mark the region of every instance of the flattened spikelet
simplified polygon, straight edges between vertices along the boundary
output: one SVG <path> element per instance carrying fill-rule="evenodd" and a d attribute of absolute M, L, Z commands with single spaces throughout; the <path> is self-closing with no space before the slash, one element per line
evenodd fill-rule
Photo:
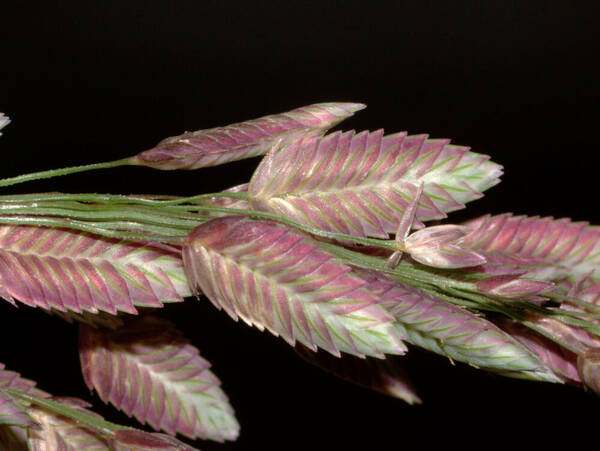
<path fill-rule="evenodd" d="M 155 317 L 144 317 L 114 331 L 103 331 L 80 325 L 80 356 L 84 378 L 89 389 L 95 389 L 102 400 L 111 403 L 128 415 L 150 425 L 157 430 L 163 430 L 173 435 L 179 433 L 191 438 L 206 438 L 219 441 L 236 439 L 239 431 L 239 426 L 226 396 L 220 388 L 220 382 L 209 369 L 210 365 L 170 322 Z"/>
<path fill-rule="evenodd" d="M 0 225 L 0 295 L 11 303 L 17 300 L 29 306 L 81 313 L 102 311 L 114 314 L 120 311 L 131 313 L 137 313 L 135 306 L 150 307 L 159 307 L 168 302 L 179 302 L 191 294 L 184 272 L 179 249 L 159 244 L 134 242 L 107 238 L 77 231 L 42 227 Z"/>
<path fill-rule="evenodd" d="M 377 298 L 362 288 L 364 281 L 354 275 L 349 266 L 336 262 L 332 255 L 319 249 L 315 241 L 293 228 L 271 221 L 249 219 L 237 215 L 209 221 L 193 230 L 184 249 L 184 262 L 191 285 L 200 288 L 216 307 L 224 309 L 234 319 L 242 318 L 247 323 L 281 336 L 293 346 L 297 340 L 311 349 L 322 348 L 337 356 L 341 351 L 358 356 L 381 356 L 386 353 L 403 353 L 406 349 L 397 337 L 392 324 L 393 318 L 380 304 Z"/>
<path fill-rule="evenodd" d="M 427 140 L 427 135 L 409 136 L 404 133 L 383 136 L 383 129 L 373 132 L 336 132 L 321 138 L 310 138 L 299 140 L 280 150 L 273 149 L 263 160 L 254 174 L 249 186 L 254 208 L 283 215 L 315 228 L 359 236 L 385 237 L 395 231 L 402 216 L 422 183 L 423 189 L 416 215 L 417 220 L 424 221 L 444 218 L 447 212 L 463 208 L 465 203 L 481 197 L 483 191 L 498 183 L 502 167 L 489 161 L 487 156 L 469 152 L 468 148 L 450 145 L 448 140 Z"/>
<path fill-rule="evenodd" d="M 295 109 L 285 113 L 277 114 L 226 126 L 186 133 L 163 140 L 155 147 L 136 155 L 131 163 L 165 170 L 180 169 L 195 169 L 223 164 L 233 161 L 262 155 L 278 143 L 285 145 L 306 136 L 317 136 L 366 106 L 358 103 L 338 103 L 315 104 Z"/>

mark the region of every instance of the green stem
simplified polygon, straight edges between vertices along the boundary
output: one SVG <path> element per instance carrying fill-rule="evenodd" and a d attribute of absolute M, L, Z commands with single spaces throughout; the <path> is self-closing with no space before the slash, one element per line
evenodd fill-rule
<path fill-rule="evenodd" d="M 151 241 L 172 244 L 181 244 L 183 237 L 188 233 L 176 232 L 174 233 L 172 228 L 158 228 L 146 225 L 136 223 L 116 222 L 97 223 L 81 221 L 65 218 L 39 217 L 15 216 L 0 216 L 0 224 L 21 225 L 28 225 L 42 227 L 64 228 L 82 231 L 110 238 L 144 241 Z M 142 230 L 143 232 L 131 232 L 131 230 Z"/>
<path fill-rule="evenodd" d="M 249 200 L 248 193 L 226 193 L 222 192 L 197 195 L 187 197 L 154 195 L 132 195 L 128 196 L 124 195 L 84 193 L 75 194 L 61 193 L 47 193 L 25 194 L 8 195 L 0 196 L 0 202 L 4 204 L 31 202 L 54 201 L 71 201 L 84 202 L 109 203 L 125 203 L 138 205 L 159 206 L 176 206 L 181 209 L 188 207 L 181 207 L 180 204 L 189 203 L 202 200 L 222 197 L 243 200 Z"/>
<path fill-rule="evenodd" d="M 407 278 L 444 289 L 445 287 L 450 286 L 460 289 L 468 290 L 472 289 L 472 284 L 437 275 L 418 268 L 409 263 L 401 263 L 392 268 L 386 267 L 386 261 L 378 257 L 369 256 L 361 253 L 332 244 L 318 242 L 319 246 L 323 249 L 350 264 L 367 269 L 373 269 L 380 272 L 388 274 L 396 278 L 399 277 Z M 388 243 L 387 240 L 378 240 Z M 393 240 L 389 241 L 393 246 Z"/>
<path fill-rule="evenodd" d="M 507 316 L 514 318 L 513 312 L 501 301 L 469 291 L 454 288 L 449 286 L 444 288 L 446 292 L 460 299 L 467 299 L 478 305 L 477 309 L 482 310 L 505 314 Z"/>
<path fill-rule="evenodd" d="M 123 430 L 129 430 L 130 428 L 112 423 L 105 420 L 81 411 L 69 407 L 47 398 L 43 398 L 11 388 L 4 388 L 2 389 L 14 397 L 38 406 L 57 414 L 64 416 L 73 420 L 79 424 L 93 430 L 106 434 L 112 434 L 116 431 Z"/>
<path fill-rule="evenodd" d="M 49 178 L 76 173 L 92 170 L 111 168 L 132 164 L 130 158 L 126 158 L 124 159 L 108 162 L 77 166 L 31 173 L 9 178 L 1 179 L 0 182 L 0 187 L 3 187 L 26 182 L 31 181 Z"/>
<path fill-rule="evenodd" d="M 10 215 L 46 216 L 47 217 L 62 217 L 95 222 L 108 221 L 119 221 L 151 225 L 182 230 L 188 232 L 203 221 L 197 215 L 193 218 L 184 218 L 157 213 L 131 210 L 126 207 L 115 209 L 107 210 L 97 206 L 93 209 L 89 208 L 85 209 L 53 207 L 40 207 L 33 209 L 29 207 L 11 208 Z"/>
<path fill-rule="evenodd" d="M 288 225 L 306 232 L 313 235 L 341 241 L 352 242 L 359 244 L 375 246 L 392 250 L 396 249 L 394 240 L 387 240 L 367 238 L 357 237 L 341 233 L 328 232 L 310 227 L 284 217 L 273 214 L 252 210 L 244 210 L 216 207 L 193 207 L 199 211 L 205 211 L 220 212 L 235 215 L 244 215 L 252 217 L 273 220 Z"/>
<path fill-rule="evenodd" d="M 434 297 L 445 301 L 463 308 L 467 308 L 472 312 L 481 310 L 481 303 L 468 300 L 451 296 L 440 291 L 425 287 L 419 287 L 419 289 L 428 294 Z M 489 309 L 492 311 L 496 311 L 498 310 Z"/>
<path fill-rule="evenodd" d="M 229 208 L 195 205 L 182 208 L 185 212 L 193 211 L 202 212 L 215 212 L 233 215 L 242 215 L 259 218 L 269 219 L 283 223 L 317 236 L 338 240 L 385 248 L 393 250 L 395 245 L 393 240 L 385 240 L 352 236 L 345 234 L 325 231 L 306 226 L 297 222 L 274 214 L 251 210 L 233 209 Z M 4 210 L 10 213 L 11 221 L 15 221 L 17 217 L 15 213 L 26 215 L 44 214 L 49 216 L 58 215 L 76 219 L 93 219 L 110 217 L 107 212 L 100 214 L 96 211 L 98 206 L 94 205 L 77 204 L 77 209 L 71 208 L 60 202 L 50 203 L 37 202 L 30 205 L 23 205 L 6 202 L 0 206 L 0 211 Z M 160 224 L 165 227 L 175 228 L 179 231 L 172 233 L 181 235 L 183 231 L 189 231 L 206 220 L 200 216 L 195 220 L 185 221 L 191 217 L 181 218 L 177 221 L 164 217 L 157 220 L 158 215 L 152 215 L 152 225 Z M 174 202 L 180 203 L 186 201 L 185 198 L 172 201 L 155 201 L 153 205 L 154 211 L 163 213 L 168 212 L 175 213 L 177 209 L 173 206 Z M 111 211 L 121 215 L 123 210 L 132 206 L 125 204 L 119 205 L 115 203 Z M 149 222 L 142 213 L 136 213 L 130 218 L 138 220 L 140 225 Z M 0 223 L 7 223 L 4 216 L 0 215 Z M 186 199 L 197 199 L 201 196 L 194 196 Z M 57 211 L 56 206 L 65 208 Z M 79 211 L 83 209 L 89 211 Z"/>

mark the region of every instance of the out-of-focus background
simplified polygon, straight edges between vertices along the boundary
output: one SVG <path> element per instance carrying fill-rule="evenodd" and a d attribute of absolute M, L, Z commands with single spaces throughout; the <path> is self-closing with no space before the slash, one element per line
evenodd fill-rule
<path fill-rule="evenodd" d="M 97 1 L 82 0 L 49 2 L 3 2 L 0 6 L 0 109 L 13 119 L 0 140 L 2 178 L 32 171 L 122 158 L 153 146 L 162 138 L 190 130 L 219 126 L 322 101 L 357 101 L 369 106 L 339 127 L 423 133 L 469 146 L 506 166 L 502 184 L 451 218 L 457 221 L 488 212 L 565 216 L 600 224 L 598 204 L 598 121 L 600 102 L 598 3 L 553 1 L 503 2 L 355 2 Z M 542 448 L 562 441 L 573 445 L 595 431 L 600 400 L 578 389 L 494 377 L 444 359 L 415 352 L 407 358 L 413 367 L 411 375 L 425 404 L 414 407 L 347 384 L 301 361 L 282 340 L 235 323 L 204 300 L 190 299 L 159 312 L 174 321 L 213 364 L 243 426 L 237 444 L 196 443 L 202 450 L 383 449 L 499 446 Z M 0 302 L 0 360 L 56 395 L 86 397 L 111 421 L 128 420 L 88 392 L 78 372 L 76 328 L 41 312 Z M 145 168 L 122 168 L 5 188 L 6 193 L 40 191 L 190 194 L 216 191 L 249 179 L 256 160 L 191 172 L 158 172 Z"/>

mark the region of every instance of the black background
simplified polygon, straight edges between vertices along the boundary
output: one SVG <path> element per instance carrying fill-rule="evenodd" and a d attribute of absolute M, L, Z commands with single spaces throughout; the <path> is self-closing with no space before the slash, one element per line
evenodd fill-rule
<path fill-rule="evenodd" d="M 0 6 L 0 109 L 14 119 L 0 140 L 2 178 L 36 170 L 118 159 L 153 146 L 159 139 L 189 130 L 219 126 L 322 101 L 358 101 L 369 107 L 344 123 L 342 128 L 401 130 L 448 138 L 491 156 L 506 167 L 502 184 L 452 218 L 457 221 L 489 211 L 565 216 L 600 224 L 597 201 L 598 171 L 599 39 L 597 2 L 527 1 L 389 2 L 342 2 L 79 1 L 3 2 Z M 424 405 L 412 407 L 339 381 L 300 360 L 282 340 L 235 323 L 204 300 L 168 306 L 159 313 L 173 320 L 213 364 L 238 414 L 243 429 L 237 444 L 197 443 L 203 449 L 398 449 L 416 446 L 478 448 L 486 446 L 541 448 L 561 442 L 573 444 L 596 431 L 599 400 L 579 389 L 491 377 L 459 364 L 454 368 L 443 358 L 416 353 L 407 359 Z M 80 396 L 93 401 L 98 411 L 113 421 L 126 422 L 127 418 L 88 393 L 79 374 L 75 327 L 38 311 L 1 303 L 0 360 L 56 395 Z M 7 188 L 6 193 L 41 191 L 190 194 L 216 191 L 248 179 L 256 160 L 193 172 L 157 172 L 144 168 L 120 168 Z"/>

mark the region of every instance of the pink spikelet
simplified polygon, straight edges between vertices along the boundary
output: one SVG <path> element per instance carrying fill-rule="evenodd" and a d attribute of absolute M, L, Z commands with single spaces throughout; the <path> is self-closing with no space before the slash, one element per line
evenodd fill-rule
<path fill-rule="evenodd" d="M 577 362 L 577 367 L 579 374 L 587 387 L 594 391 L 596 394 L 600 395 L 600 349 L 590 349 L 578 357 Z"/>
<path fill-rule="evenodd" d="M 222 164 L 237 160 L 263 155 L 276 144 L 285 145 L 304 137 L 318 136 L 341 121 L 351 116 L 357 111 L 363 109 L 365 105 L 357 103 L 321 103 L 298 108 L 285 113 L 266 116 L 261 118 L 226 126 L 192 132 L 187 132 L 181 135 L 164 139 L 158 145 L 135 156 L 130 161 L 134 164 L 165 170 L 182 169 L 195 169 Z"/>
<path fill-rule="evenodd" d="M 385 359 L 362 359 L 352 356 L 345 356 L 340 359 L 324 352 L 314 352 L 298 343 L 294 349 L 298 355 L 308 362 L 344 380 L 389 396 L 400 399 L 409 404 L 421 404 L 421 400 L 418 396 L 414 387 L 408 377 L 407 373 L 400 360 L 389 357 Z"/>
<path fill-rule="evenodd" d="M 401 258 L 403 251 L 409 254 L 414 260 L 425 265 L 438 268 L 459 268 L 476 266 L 486 263 L 485 258 L 475 252 L 460 248 L 460 241 L 472 230 L 467 227 L 448 224 L 444 225 L 427 227 L 409 235 L 410 230 L 414 223 L 416 211 L 423 191 L 423 184 L 421 182 L 414 197 L 401 217 L 395 239 L 397 250 L 388 258 L 387 265 L 393 268 Z"/>
<path fill-rule="evenodd" d="M 524 299 L 543 294 L 543 293 L 554 290 L 555 286 L 550 282 L 534 280 L 524 279 L 514 275 L 500 275 L 483 279 L 475 283 L 475 285 L 479 291 L 488 295 L 505 299 Z"/>
<path fill-rule="evenodd" d="M 482 192 L 498 183 L 502 167 L 489 161 L 489 157 L 469 151 L 466 147 L 450 145 L 448 140 L 428 140 L 426 135 L 407 136 L 405 132 L 387 135 L 381 129 L 373 132 L 337 132 L 318 138 L 303 139 L 270 152 L 260 163 L 249 184 L 248 191 L 252 198 L 253 208 L 282 215 L 301 223 L 324 230 L 359 236 L 372 236 L 386 238 L 397 230 L 400 220 L 422 184 L 423 186 L 415 216 L 415 227 L 422 227 L 421 221 L 445 218 L 447 212 L 463 208 L 465 203 L 481 197 Z"/>
<path fill-rule="evenodd" d="M 18 401 L 13 398 L 4 391 L 0 389 L 0 425 L 4 425 L 15 426 L 23 428 L 30 427 L 35 427 L 36 425 L 35 421 L 29 416 L 23 406 L 18 403 Z"/>
<path fill-rule="evenodd" d="M 567 382 L 578 385 L 581 385 L 581 379 L 577 369 L 577 355 L 569 351 L 537 333 L 517 322 L 506 319 L 499 322 L 500 327 L 509 333 L 532 352 L 539 357 L 539 359 L 557 375 Z"/>
<path fill-rule="evenodd" d="M 600 228 L 591 226 L 584 222 L 572 222 L 568 219 L 554 219 L 550 217 L 539 217 L 515 216 L 508 213 L 494 216 L 487 215 L 468 221 L 465 225 L 471 228 L 472 232 L 464 238 L 463 246 L 489 257 L 489 263 L 502 267 L 510 266 L 526 272 L 534 279 L 552 281 L 566 279 L 571 285 L 587 277 L 594 281 L 599 277 L 594 271 L 600 264 Z"/>
<path fill-rule="evenodd" d="M 562 381 L 531 352 L 508 334 L 502 331 L 492 323 L 465 310 L 377 272 L 355 269 L 356 273 L 367 282 L 365 289 L 377 296 L 386 308 L 396 319 L 395 325 L 402 338 L 409 343 L 448 357 L 452 360 L 462 361 L 490 371 L 499 372 L 507 376 L 554 382 Z"/>
<path fill-rule="evenodd" d="M 332 255 L 320 249 L 317 242 L 295 229 L 272 221 L 250 219 L 240 216 L 231 216 L 212 220 L 191 231 L 183 251 L 184 263 L 191 286 L 200 288 L 216 307 L 224 310 L 234 319 L 242 318 L 245 322 L 280 336 L 293 346 L 298 341 L 311 349 L 322 348 L 339 357 L 341 351 L 361 357 L 366 355 L 380 357 L 384 354 L 403 354 L 407 349 L 398 338 L 393 325 L 394 318 L 381 306 L 377 297 L 362 288 L 366 283 L 353 272 L 350 266 L 336 261 Z"/>
<path fill-rule="evenodd" d="M 486 258 L 476 252 L 462 248 L 460 244 L 462 238 L 468 233 L 469 229 L 463 226 L 448 224 L 444 225 L 427 227 L 412 234 L 404 240 L 404 250 L 415 260 L 430 267 L 455 269 L 476 266 L 486 263 Z"/>
<path fill-rule="evenodd" d="M 3 113 L 0 112 L 0 136 L 2 135 L 1 130 L 7 125 L 11 122 L 9 118 Z"/>
<path fill-rule="evenodd" d="M 100 311 L 115 314 L 119 312 L 137 313 L 136 307 L 160 307 L 166 302 L 181 302 L 190 292 L 184 272 L 179 249 L 165 245 L 107 238 L 73 230 L 17 225 L 1 225 L 0 230 L 0 295 L 12 303 L 17 300 L 29 306 L 81 314 L 85 312 L 96 313 Z"/>
<path fill-rule="evenodd" d="M 218 441 L 233 440 L 238 436 L 239 428 L 227 399 L 220 387 L 220 382 L 210 370 L 210 364 L 200 356 L 198 350 L 187 342 L 169 321 L 153 317 L 145 317 L 114 331 L 102 331 L 81 325 L 79 341 L 82 370 L 88 388 L 96 390 L 101 399 L 112 404 L 129 415 L 135 416 L 140 422 L 149 424 L 156 430 L 163 430 L 173 435 L 179 433 L 191 438 L 207 438 Z"/>

